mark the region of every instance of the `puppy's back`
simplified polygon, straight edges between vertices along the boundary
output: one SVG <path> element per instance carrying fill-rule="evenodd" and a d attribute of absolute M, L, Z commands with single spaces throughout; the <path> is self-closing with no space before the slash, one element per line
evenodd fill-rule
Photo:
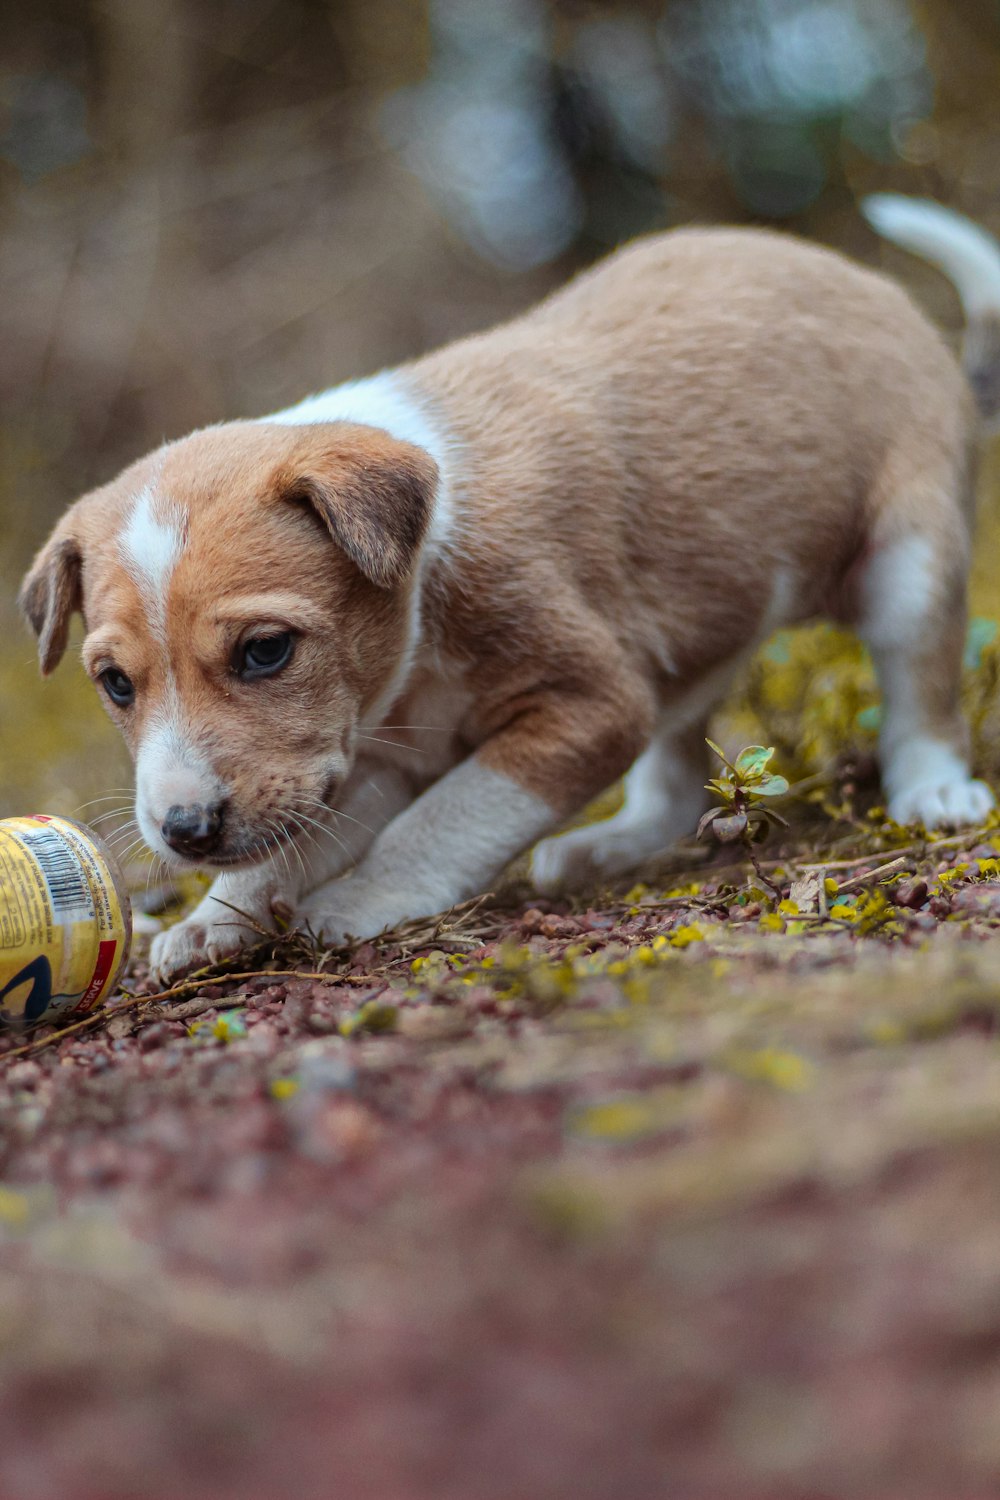
<path fill-rule="evenodd" d="M 508 325 L 450 346 L 410 368 L 470 460 L 462 474 L 469 538 L 486 537 L 509 565 L 538 567 L 539 535 L 563 577 L 574 574 L 600 589 L 605 614 L 622 591 L 654 601 L 669 598 L 680 616 L 699 614 L 699 629 L 729 637 L 753 599 L 765 608 L 777 568 L 798 579 L 802 614 L 815 612 L 862 545 L 881 500 L 880 477 L 893 453 L 907 452 L 913 473 L 954 471 L 963 463 L 973 422 L 971 398 L 956 361 L 938 332 L 896 283 L 833 252 L 778 233 L 741 229 L 686 229 L 635 241 Z"/>

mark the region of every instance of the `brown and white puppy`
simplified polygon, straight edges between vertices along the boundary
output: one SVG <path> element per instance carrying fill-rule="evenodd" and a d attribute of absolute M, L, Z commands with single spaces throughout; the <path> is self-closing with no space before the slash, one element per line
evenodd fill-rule
<path fill-rule="evenodd" d="M 703 803 L 705 719 L 748 654 L 775 626 L 826 614 L 855 624 L 872 649 L 883 690 L 882 775 L 896 820 L 959 824 L 980 820 L 993 803 L 987 786 L 970 778 L 958 693 L 970 543 L 976 417 L 969 379 L 988 415 L 1000 408 L 1000 248 L 979 228 L 927 202 L 869 199 L 868 216 L 889 237 L 934 260 L 956 281 L 967 311 L 966 374 L 898 285 L 827 250 L 765 231 L 687 229 L 634 242 L 517 320 L 388 373 L 341 387 L 260 421 L 225 423 L 164 446 L 71 507 L 36 560 L 21 595 L 47 674 L 61 658 L 74 610 L 85 617 L 84 662 L 136 757 L 138 826 L 158 855 L 220 871 L 211 891 L 188 920 L 156 939 L 153 964 L 163 973 L 231 951 L 252 935 L 231 907 L 265 921 L 280 902 L 333 942 L 438 910 L 487 887 L 506 863 L 627 772 L 624 807 L 611 820 L 538 843 L 532 865 L 541 889 L 623 873 L 692 828 Z"/>

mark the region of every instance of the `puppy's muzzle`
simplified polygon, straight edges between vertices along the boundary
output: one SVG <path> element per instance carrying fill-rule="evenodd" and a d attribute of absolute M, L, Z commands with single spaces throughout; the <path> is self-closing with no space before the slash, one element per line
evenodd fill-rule
<path fill-rule="evenodd" d="M 219 802 L 208 806 L 197 803 L 186 806 L 175 804 L 169 808 L 161 825 L 160 832 L 166 844 L 177 853 L 190 858 L 205 858 L 216 850 L 221 841 L 224 817 L 224 804 Z"/>

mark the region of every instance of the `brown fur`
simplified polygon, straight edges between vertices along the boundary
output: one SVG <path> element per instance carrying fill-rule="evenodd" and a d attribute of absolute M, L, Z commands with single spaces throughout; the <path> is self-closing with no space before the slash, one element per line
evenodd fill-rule
<path fill-rule="evenodd" d="M 475 657 L 478 711 L 471 739 L 491 738 L 486 756 L 563 810 L 617 776 L 643 741 L 656 706 L 680 699 L 707 671 L 739 653 L 761 634 L 779 566 L 793 569 L 798 586 L 790 618 L 857 611 L 841 584 L 863 552 L 914 528 L 930 539 L 943 574 L 964 577 L 970 532 L 967 471 L 973 412 L 967 387 L 949 349 L 897 285 L 830 252 L 761 231 L 683 231 L 628 247 L 508 327 L 452 346 L 411 366 L 413 384 L 463 443 L 460 498 L 462 560 L 454 579 L 441 567 L 429 584 L 437 628 L 452 653 Z M 954 666 L 929 654 L 928 667 L 946 718 L 954 711 Z M 493 740 L 512 701 L 534 713 L 523 734 Z M 572 744 L 587 770 L 566 776 Z"/>
<path fill-rule="evenodd" d="M 975 421 L 968 386 L 944 342 L 897 285 L 828 251 L 767 232 L 692 229 L 635 242 L 511 324 L 453 345 L 405 367 L 400 378 L 451 439 L 455 533 L 423 578 L 423 639 L 409 682 L 382 722 L 417 726 L 448 671 L 457 683 L 444 739 L 393 727 L 397 746 L 372 753 L 404 763 L 419 786 L 471 751 L 566 816 L 625 771 L 645 745 L 659 714 L 685 702 L 709 674 L 725 672 L 772 624 L 830 613 L 857 619 L 857 571 L 883 545 L 915 533 L 929 541 L 941 576 L 941 604 L 921 644 L 929 716 L 957 744 L 963 733 L 955 696 L 970 534 L 970 451 Z M 88 665 L 95 673 L 111 658 L 136 681 L 141 702 L 120 720 L 133 746 L 160 702 L 169 656 L 190 721 L 234 785 L 249 822 L 297 794 L 316 795 L 320 747 L 336 742 L 350 759 L 355 729 L 384 689 L 400 651 L 433 474 L 425 455 L 368 428 L 233 423 L 171 444 L 74 506 L 35 565 L 23 596 L 49 671 L 60 653 L 73 596 L 66 560 L 80 551 Z M 151 639 L 136 588 L 122 568 L 113 544 L 131 499 L 149 481 L 186 508 L 190 534 L 168 591 L 168 656 Z M 238 633 L 261 622 L 220 619 L 225 600 L 281 586 L 315 607 L 292 669 L 267 685 L 235 685 L 227 667 Z"/>

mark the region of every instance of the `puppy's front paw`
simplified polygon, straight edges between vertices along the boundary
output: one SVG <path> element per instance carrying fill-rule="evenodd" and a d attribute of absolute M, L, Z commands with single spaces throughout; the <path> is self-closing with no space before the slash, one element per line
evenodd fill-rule
<path fill-rule="evenodd" d="M 220 962 L 262 940 L 262 930 L 267 933 L 274 927 L 275 917 L 287 922 L 292 912 L 292 903 L 280 894 L 272 894 L 266 891 L 256 893 L 243 891 L 230 898 L 215 897 L 210 893 L 186 918 L 156 936 L 151 944 L 150 963 L 152 974 L 164 983 L 190 969 Z"/>
<path fill-rule="evenodd" d="M 220 925 L 198 917 L 197 913 L 157 935 L 153 940 L 150 953 L 150 965 L 153 976 L 164 984 L 190 969 L 216 963 L 231 956 L 256 938 L 256 934 L 241 927 Z"/>
<path fill-rule="evenodd" d="M 918 823 L 929 829 L 943 826 L 958 827 L 975 825 L 983 822 L 995 804 L 994 794 L 984 782 L 966 777 L 959 777 L 947 780 L 932 780 L 905 788 L 891 797 L 888 808 L 890 817 L 896 822 L 904 825 Z"/>
<path fill-rule="evenodd" d="M 426 910 L 436 910 L 395 891 L 386 889 L 376 882 L 360 876 L 349 875 L 330 882 L 316 891 L 297 908 L 296 925 L 309 930 L 321 943 L 332 947 L 345 945 L 351 939 L 362 940 L 369 939 L 410 917 L 424 915 Z"/>
<path fill-rule="evenodd" d="M 543 840 L 534 849 L 531 856 L 531 875 L 535 889 L 541 894 L 554 894 L 562 889 L 574 890 L 609 880 L 634 868 L 644 853 L 633 830 L 620 831 L 601 824 L 596 824 Z"/>

